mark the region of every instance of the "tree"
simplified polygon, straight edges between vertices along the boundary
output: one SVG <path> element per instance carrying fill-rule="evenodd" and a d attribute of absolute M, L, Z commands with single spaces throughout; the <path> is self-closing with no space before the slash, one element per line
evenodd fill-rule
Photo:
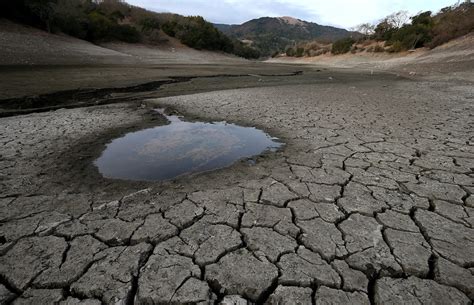
<path fill-rule="evenodd" d="M 354 30 L 362 34 L 367 37 L 368 36 L 373 35 L 375 32 L 375 25 L 368 23 L 364 23 L 355 27 Z"/>
<path fill-rule="evenodd" d="M 399 29 L 405 25 L 409 23 L 410 19 L 409 13 L 406 11 L 400 11 L 392 14 L 388 16 L 381 20 L 374 30 L 374 35 L 375 39 L 382 41 L 386 41 L 390 40 L 392 35 Z"/>
<path fill-rule="evenodd" d="M 404 25 L 410 22 L 410 15 L 408 11 L 398 11 L 400 12 L 396 12 L 386 17 L 386 20 L 395 28 L 400 28 Z"/>
<path fill-rule="evenodd" d="M 54 16 L 54 7 L 56 3 L 56 0 L 26 0 L 25 5 L 33 15 L 37 17 L 44 25 L 47 31 L 51 32 L 52 27 L 52 23 Z"/>
<path fill-rule="evenodd" d="M 374 32 L 374 36 L 376 40 L 385 41 L 390 40 L 392 35 L 395 31 L 396 30 L 392 24 L 386 19 L 384 19 L 376 26 Z"/>
<path fill-rule="evenodd" d="M 349 52 L 350 50 L 351 52 L 352 45 L 356 42 L 351 38 L 344 38 L 333 43 L 331 53 L 335 55 L 340 54 L 344 54 Z"/>

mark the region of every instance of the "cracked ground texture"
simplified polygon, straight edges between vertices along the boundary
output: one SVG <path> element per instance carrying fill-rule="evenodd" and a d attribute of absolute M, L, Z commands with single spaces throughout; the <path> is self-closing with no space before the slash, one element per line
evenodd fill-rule
<path fill-rule="evenodd" d="M 141 108 L 132 103 L 72 109 L 4 118 L 0 120 L 1 166 L 0 189 L 0 303 L 27 304 L 251 304 L 474 304 L 474 130 L 473 87 L 466 84 L 406 80 L 392 77 L 340 82 L 336 73 L 330 82 L 298 85 L 230 90 L 149 100 Z M 260 128 L 281 139 L 287 145 L 279 152 L 260 156 L 254 165 L 242 161 L 229 168 L 163 183 L 130 183 L 100 178 L 92 163 L 104 145 L 122 132 L 139 129 L 142 123 L 159 125 L 162 118 L 150 119 L 150 108 L 169 107 L 191 119 L 231 122 Z M 94 148 L 99 138 L 102 145 Z"/>

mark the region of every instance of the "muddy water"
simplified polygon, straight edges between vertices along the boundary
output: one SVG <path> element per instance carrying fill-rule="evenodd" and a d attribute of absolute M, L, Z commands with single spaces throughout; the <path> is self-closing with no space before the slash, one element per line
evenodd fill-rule
<path fill-rule="evenodd" d="M 224 122 L 209 123 L 205 122 L 187 122 L 176 116 L 165 116 L 171 124 L 130 133 L 121 138 L 113 140 L 106 148 L 99 159 L 94 162 L 102 175 L 107 178 L 140 181 L 159 181 L 172 179 L 184 175 L 209 171 L 226 167 L 242 159 L 248 159 L 268 151 L 274 151 L 284 145 L 264 132 L 253 127 L 244 127 Z"/>

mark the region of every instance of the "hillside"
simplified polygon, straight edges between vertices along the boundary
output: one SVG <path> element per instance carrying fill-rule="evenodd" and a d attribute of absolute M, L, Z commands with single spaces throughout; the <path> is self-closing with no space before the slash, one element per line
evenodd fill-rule
<path fill-rule="evenodd" d="M 455 39 L 433 49 L 425 48 L 421 48 L 408 52 L 407 51 L 398 53 L 378 52 L 377 53 L 365 51 L 354 54 L 350 53 L 334 56 L 329 52 L 322 55 L 311 57 L 292 57 L 284 56 L 269 59 L 266 63 L 305 64 L 321 67 L 365 70 L 369 73 L 374 73 L 374 71 L 389 71 L 407 77 L 426 77 L 436 79 L 448 77 L 465 80 L 470 80 L 474 79 L 474 33 L 471 33 Z"/>
<path fill-rule="evenodd" d="M 49 33 L 30 26 L 19 24 L 0 18 L 0 65 L 58 65 L 123 64 L 132 65 L 177 63 L 190 64 L 207 64 L 213 62 L 242 62 L 243 60 L 237 57 L 223 53 L 192 49 L 182 44 L 176 39 L 160 33 L 160 44 L 115 42 L 102 42 L 97 44 L 62 34 L 60 35 Z"/>
<path fill-rule="evenodd" d="M 18 0 L 16 1 L 0 1 L 0 17 L 22 24 L 34 27 L 50 33 L 64 34 L 97 44 L 118 41 L 129 43 L 135 43 L 162 44 L 163 34 L 175 38 L 185 45 L 194 49 L 224 52 L 247 58 L 259 58 L 260 54 L 236 39 L 231 39 L 217 29 L 203 18 L 199 16 L 191 16 L 187 17 L 168 13 L 157 13 L 129 4 L 121 0 Z"/>
<path fill-rule="evenodd" d="M 325 26 L 314 23 L 301 20 L 290 17 L 280 17 L 276 18 L 268 17 L 258 18 L 239 25 L 214 24 L 218 29 L 231 37 L 244 41 L 248 41 L 252 46 L 261 51 L 263 55 L 271 55 L 275 52 L 284 50 L 287 46 L 299 41 L 316 40 L 332 41 L 351 36 L 353 33 L 343 29 L 329 26 Z"/>

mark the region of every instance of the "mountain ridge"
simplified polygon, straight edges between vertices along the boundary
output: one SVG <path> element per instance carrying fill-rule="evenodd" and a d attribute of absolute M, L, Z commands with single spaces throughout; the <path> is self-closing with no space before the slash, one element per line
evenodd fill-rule
<path fill-rule="evenodd" d="M 262 17 L 250 20 L 239 25 L 219 24 L 214 24 L 214 26 L 227 35 L 248 43 L 265 55 L 271 55 L 275 52 L 283 51 L 288 46 L 303 41 L 318 40 L 322 40 L 331 42 L 340 39 L 352 36 L 356 33 L 344 29 L 331 26 L 327 26 L 287 16 L 280 17 Z"/>

